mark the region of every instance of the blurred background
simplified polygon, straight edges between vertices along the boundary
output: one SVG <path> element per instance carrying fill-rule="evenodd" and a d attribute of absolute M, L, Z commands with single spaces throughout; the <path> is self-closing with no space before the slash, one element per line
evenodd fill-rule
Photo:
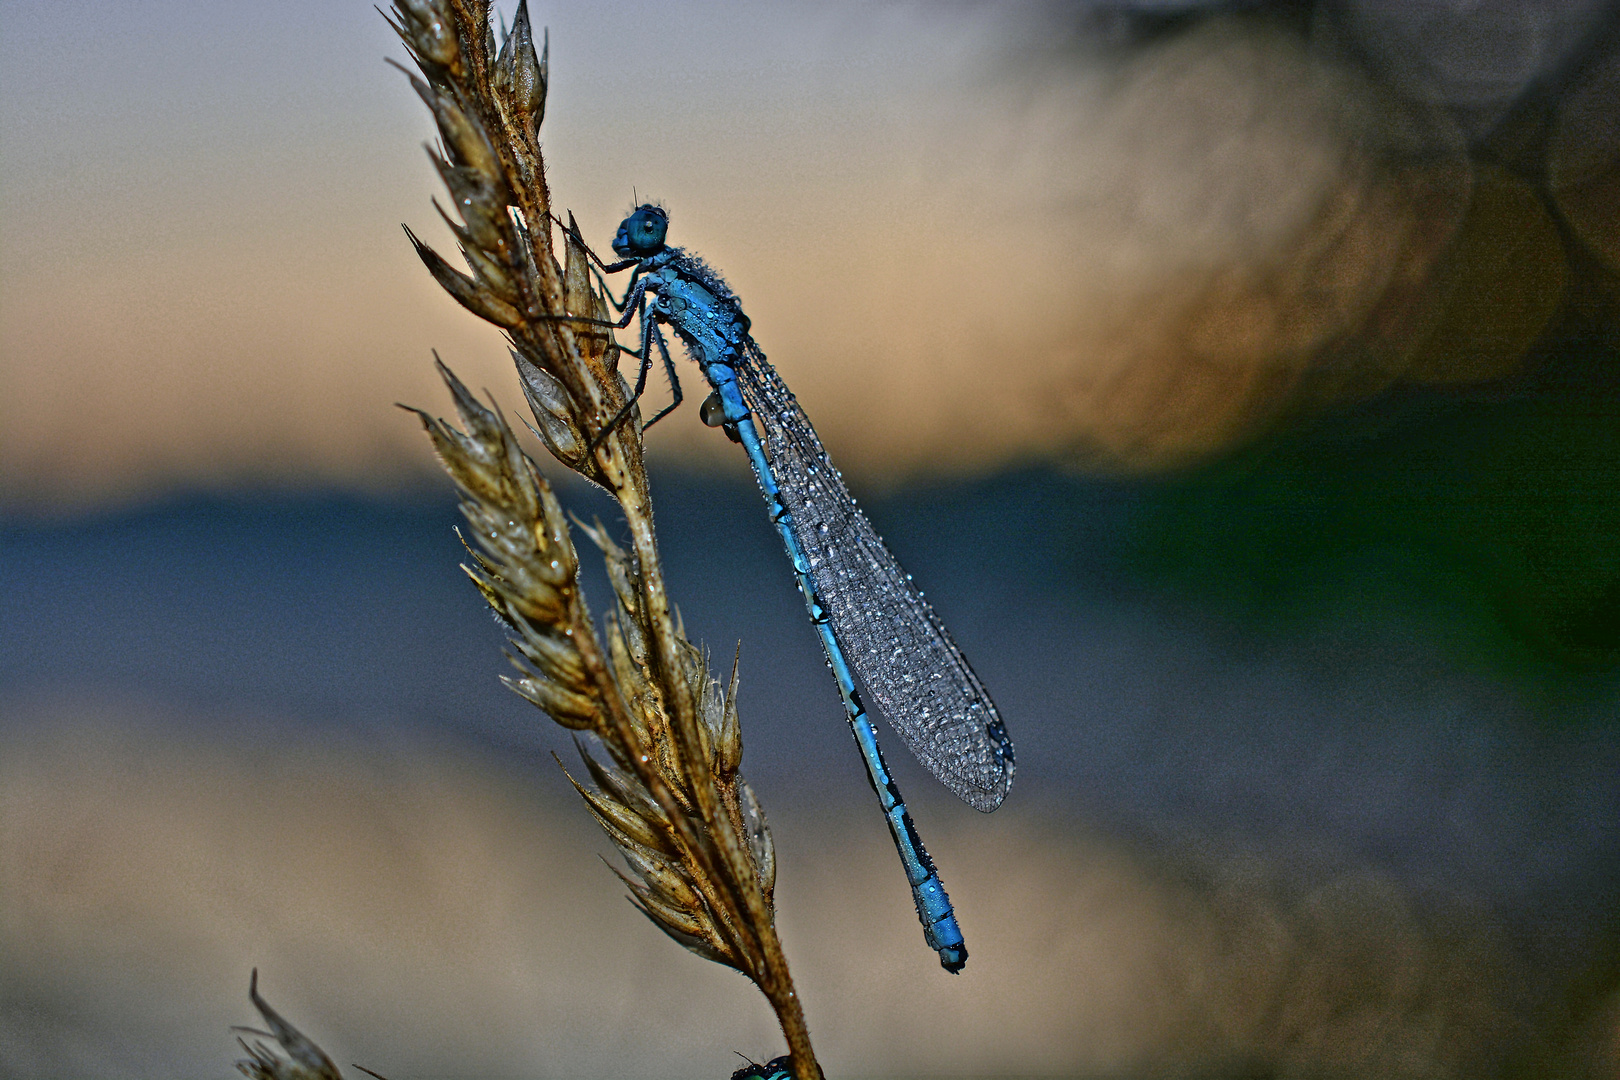
<path fill-rule="evenodd" d="M 877 525 L 934 601 L 1000 704 L 1019 749 L 1019 783 L 991 818 L 955 803 L 896 748 L 890 755 L 959 909 L 974 959 L 952 979 L 926 950 L 799 600 L 739 452 L 685 409 L 649 432 L 662 547 L 688 629 L 723 661 L 740 640 L 746 765 L 778 837 L 780 926 L 830 1076 L 1620 1077 L 1620 12 L 1599 0 L 1377 0 L 762 4 L 740 3 L 539 3 L 553 46 L 544 146 L 554 198 L 601 250 L 635 196 L 670 206 L 673 237 L 721 268 Z M 745 982 L 691 956 L 646 925 L 596 856 L 609 853 L 549 757 L 572 751 L 544 718 L 499 686 L 501 634 L 457 569 L 456 508 L 404 403 L 447 412 L 428 349 L 510 409 L 522 401 L 498 336 L 437 291 L 397 226 L 445 247 L 419 101 L 381 58 L 404 53 L 369 4 L 0 3 L 0 1076 L 228 1076 L 252 966 L 268 999 L 334 1055 L 394 1077 L 718 1076 L 781 1051 L 768 1010 Z M 598 495 L 561 485 L 578 515 L 609 514 Z"/>

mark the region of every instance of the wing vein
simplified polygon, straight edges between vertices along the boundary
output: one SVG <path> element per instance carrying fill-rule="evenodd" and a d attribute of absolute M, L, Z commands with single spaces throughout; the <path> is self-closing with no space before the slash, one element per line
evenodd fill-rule
<path fill-rule="evenodd" d="M 916 588 L 850 494 L 797 401 L 757 347 L 747 348 L 738 369 L 738 383 L 756 424 L 797 537 L 811 565 L 811 576 L 838 640 L 879 711 L 924 766 L 968 804 L 986 813 L 998 807 L 1010 787 L 1015 767 L 1013 747 L 995 705 L 935 611 Z"/>

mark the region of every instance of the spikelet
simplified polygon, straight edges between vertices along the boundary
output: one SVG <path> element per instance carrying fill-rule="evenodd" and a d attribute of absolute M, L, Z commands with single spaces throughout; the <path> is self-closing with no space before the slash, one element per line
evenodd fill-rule
<path fill-rule="evenodd" d="M 635 905 L 671 937 L 707 958 L 753 975 L 762 962 L 756 937 L 745 932 L 749 904 L 738 905 L 712 871 L 728 861 L 713 832 L 723 833 L 747 855 L 747 885 L 767 914 L 772 908 L 776 857 L 758 801 L 739 772 L 743 746 L 735 706 L 737 675 L 735 664 L 727 690 L 711 677 L 701 651 L 682 636 L 678 642 L 682 662 L 676 675 L 699 705 L 698 759 L 691 758 L 675 738 L 665 703 L 668 691 L 651 647 L 643 575 L 632 555 L 613 541 L 601 526 L 579 526 L 603 553 L 617 603 L 603 635 L 598 635 L 578 581 L 579 564 L 566 518 L 549 484 L 499 414 L 479 403 L 441 362 L 440 369 L 456 405 L 461 429 L 417 411 L 437 453 L 461 492 L 473 563 L 462 567 L 512 633 L 510 658 L 519 673 L 504 682 L 563 726 L 596 737 L 578 744 L 593 788 L 573 780 L 597 821 L 620 848 L 635 879 L 626 877 Z M 710 785 L 709 801 L 723 810 L 712 828 L 704 819 L 698 782 Z"/>
<path fill-rule="evenodd" d="M 619 849 L 631 902 L 667 935 L 702 956 L 745 973 L 777 1011 L 799 1080 L 819 1080 L 820 1074 L 774 924 L 775 852 L 762 808 L 740 772 L 743 749 L 736 707 L 737 664 L 724 686 L 711 675 L 705 654 L 685 637 L 664 587 L 654 535 L 637 413 L 593 446 L 593 438 L 629 401 L 604 297 L 592 287 L 591 260 L 570 214 L 558 262 L 538 137 L 548 87 L 547 45 L 538 55 L 525 1 L 497 47 L 484 0 L 395 0 L 391 21 L 417 64 L 411 83 L 434 117 L 440 141 L 427 151 L 450 197 L 453 213 L 441 208 L 467 269 L 459 269 L 406 230 L 433 278 L 464 307 L 505 331 L 538 437 L 555 459 L 612 494 L 624 515 L 629 544 L 621 546 L 601 524 L 578 526 L 603 556 L 615 598 L 600 633 L 584 600 L 570 526 L 551 488 L 498 412 L 479 403 L 442 363 L 438 365 L 454 400 L 460 428 L 414 409 L 461 493 L 472 561 L 463 568 L 511 633 L 513 674 L 505 684 L 576 735 L 585 777 L 568 776 Z"/>
<path fill-rule="evenodd" d="M 553 253 L 549 199 L 538 141 L 548 82 L 547 60 L 537 55 L 525 2 L 498 53 L 494 53 L 487 4 L 462 0 L 400 0 L 389 21 L 416 60 L 419 74 L 406 74 L 433 116 L 440 139 L 426 150 L 449 195 L 452 209 L 438 208 L 457 241 L 465 272 L 406 230 L 417 253 L 438 283 L 468 310 L 501 328 L 512 339 L 514 358 L 547 377 L 540 431 L 551 451 L 593 481 L 612 490 L 628 465 L 619 446 L 588 460 L 580 430 L 596 430 L 622 407 L 628 395 L 616 371 L 618 347 L 594 320 L 605 321 L 606 305 L 589 289 L 587 256 L 570 244 L 566 274 Z"/>
<path fill-rule="evenodd" d="M 341 1072 L 321 1048 L 273 1010 L 257 991 L 257 970 L 253 969 L 250 981 L 250 999 L 265 1021 L 270 1031 L 239 1027 L 232 1030 L 259 1037 L 250 1043 L 239 1035 L 237 1040 L 249 1057 L 236 1062 L 237 1069 L 250 1080 L 341 1080 Z M 287 1056 L 283 1058 L 264 1042 L 263 1038 L 272 1038 Z"/>

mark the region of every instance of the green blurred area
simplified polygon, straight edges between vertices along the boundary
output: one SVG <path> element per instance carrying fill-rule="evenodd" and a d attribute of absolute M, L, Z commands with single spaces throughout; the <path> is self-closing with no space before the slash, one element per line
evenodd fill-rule
<path fill-rule="evenodd" d="M 1614 401 L 1574 395 L 1481 402 L 1425 393 L 1305 432 L 1269 440 L 1165 484 L 1139 509 L 1127 561 L 1143 574 L 1266 633 L 1355 628 L 1427 640 L 1450 658 L 1559 696 L 1599 690 L 1620 671 L 1620 409 Z"/>
<path fill-rule="evenodd" d="M 1620 671 L 1620 399 L 1611 386 L 1619 357 L 1607 343 L 1562 341 L 1553 369 L 1571 377 L 1562 386 L 1517 387 L 1501 393 L 1424 390 L 1399 392 L 1303 431 L 1276 436 L 1157 486 L 1134 516 L 1125 554 L 1127 564 L 1151 581 L 1264 635 L 1339 633 L 1417 639 L 1450 660 L 1514 682 L 1547 703 L 1597 694 L 1613 686 Z"/>
<path fill-rule="evenodd" d="M 1146 486 L 1125 530 L 1122 562 L 1152 586 L 1241 630 L 1277 640 L 1306 637 L 1425 653 L 1519 687 L 1544 717 L 1593 716 L 1593 710 L 1557 706 L 1596 702 L 1620 688 L 1620 267 L 1609 233 L 1592 228 L 1575 189 L 1557 192 L 1498 166 L 1476 167 L 1468 211 L 1435 276 L 1431 330 L 1406 353 L 1402 372 L 1383 394 L 1352 404 L 1330 405 L 1212 461 Z"/>

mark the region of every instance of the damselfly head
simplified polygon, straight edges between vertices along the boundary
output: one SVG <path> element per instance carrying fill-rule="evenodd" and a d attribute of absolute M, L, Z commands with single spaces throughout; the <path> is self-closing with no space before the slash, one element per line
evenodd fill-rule
<path fill-rule="evenodd" d="M 791 1069 L 791 1057 L 784 1055 L 765 1063 L 753 1063 L 732 1073 L 732 1080 L 794 1080 L 794 1075 Z"/>
<path fill-rule="evenodd" d="M 622 222 L 612 245 L 614 252 L 623 257 L 632 258 L 647 257 L 656 254 L 663 249 L 668 227 L 668 214 L 661 207 L 644 203 Z"/>

